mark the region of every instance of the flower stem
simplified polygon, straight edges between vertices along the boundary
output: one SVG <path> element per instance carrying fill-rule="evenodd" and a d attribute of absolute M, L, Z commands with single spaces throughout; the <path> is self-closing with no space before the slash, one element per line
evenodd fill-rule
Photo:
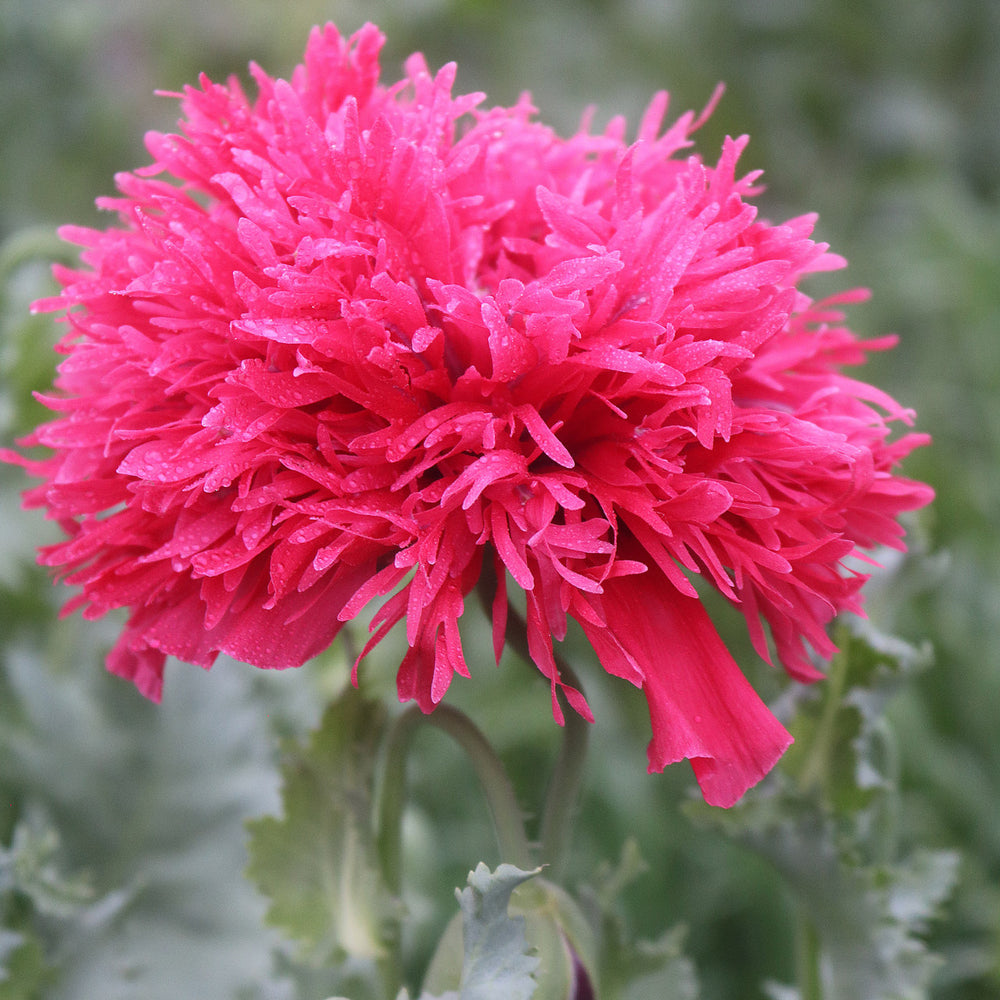
<path fill-rule="evenodd" d="M 557 870 L 567 858 L 574 814 L 584 771 L 584 766 L 589 734 L 589 723 L 566 705 L 564 735 L 559 756 L 550 780 L 541 827 L 541 861 Z"/>
<path fill-rule="evenodd" d="M 800 906 L 798 910 L 795 927 L 796 943 L 796 969 L 800 1000 L 822 1000 L 823 992 L 820 965 L 821 951 L 819 937 L 810 915 Z"/>
<path fill-rule="evenodd" d="M 558 869 L 567 857 L 573 818 L 581 786 L 589 734 L 589 723 L 567 704 L 560 693 L 565 720 L 564 734 L 559 756 L 548 786 L 540 831 L 542 863 Z M 532 659 L 527 638 L 527 627 L 524 619 L 514 608 L 508 608 L 505 640 L 523 660 L 530 663 Z M 479 594 L 484 609 L 489 613 L 490 603 L 497 584 L 492 568 L 486 563 L 480 579 Z M 581 692 L 582 688 L 574 670 L 555 652 L 556 667 L 561 678 Z"/>
<path fill-rule="evenodd" d="M 841 708 L 847 673 L 847 652 L 842 650 L 832 660 L 825 686 L 824 703 L 809 756 L 799 778 L 800 787 L 806 792 L 817 790 L 824 793 L 828 792 L 831 779 L 831 759 L 834 748 L 835 726 L 838 712 Z"/>
<path fill-rule="evenodd" d="M 525 832 L 522 814 L 513 787 L 499 758 L 482 733 L 464 713 L 449 705 L 441 704 L 431 716 L 426 716 L 427 721 L 447 733 L 460 745 L 475 767 L 492 815 L 501 858 L 524 869 L 533 867 L 531 852 Z"/>
<path fill-rule="evenodd" d="M 375 818 L 376 842 L 380 866 L 388 888 L 395 896 L 400 893 L 402 885 L 401 854 L 401 827 L 405 799 L 407 752 L 420 716 L 419 710 L 412 707 L 402 713 L 392 726 L 386 746 L 381 782 L 376 799 L 377 814 Z"/>
<path fill-rule="evenodd" d="M 377 835 L 379 857 L 386 883 L 392 892 L 398 894 L 401 889 L 401 832 L 409 746 L 421 722 L 443 730 L 463 749 L 475 769 L 489 806 L 502 860 L 526 869 L 533 867 L 530 848 L 525 834 L 522 815 L 512 785 L 500 760 L 483 734 L 465 714 L 450 705 L 442 704 L 427 716 L 414 706 L 404 711 L 394 725 L 388 741 L 381 787 L 378 799 Z"/>

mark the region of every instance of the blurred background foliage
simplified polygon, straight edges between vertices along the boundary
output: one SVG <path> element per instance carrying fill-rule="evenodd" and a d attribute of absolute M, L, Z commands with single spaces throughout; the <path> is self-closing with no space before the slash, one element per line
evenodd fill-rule
<path fill-rule="evenodd" d="M 913 526 L 912 556 L 870 601 L 876 625 L 933 647 L 935 660 L 889 705 L 900 746 L 904 846 L 961 851 L 960 885 L 931 940 L 944 957 L 933 991 L 940 1000 L 983 1000 L 1000 995 L 1000 531 L 1000 5 L 992 0 L 550 0 L 302 0 L 288 5 L 266 0 L 5 0 L 0 20 L 0 437 L 6 446 L 43 414 L 29 395 L 52 379 L 54 324 L 26 314 L 29 302 L 51 291 L 48 262 L 67 253 L 51 235 L 58 223 L 98 224 L 93 197 L 111 192 L 114 171 L 144 165 L 143 131 L 174 128 L 177 104 L 153 91 L 176 91 L 203 71 L 216 78 L 245 73 L 250 59 L 283 76 L 299 60 L 310 25 L 333 19 L 346 33 L 373 19 L 387 32 L 384 78 L 395 81 L 406 54 L 420 48 L 433 66 L 458 61 L 458 90 L 486 90 L 490 103 L 511 103 L 527 88 L 547 121 L 566 134 L 591 103 L 600 123 L 621 112 L 634 124 L 654 90 L 670 89 L 674 113 L 703 106 L 721 79 L 727 94 L 699 137 L 699 150 L 711 160 L 725 134 L 751 133 L 744 168 L 765 170 L 764 213 L 774 219 L 818 210 L 820 237 L 850 259 L 850 271 L 814 280 L 815 294 L 859 283 L 873 288 L 873 300 L 851 311 L 852 326 L 865 336 L 899 332 L 900 347 L 873 359 L 866 375 L 914 407 L 936 444 L 913 457 L 907 471 L 937 487 L 938 503 Z M 276 738 L 305 731 L 344 669 L 340 650 L 301 671 L 269 676 L 223 661 L 210 676 L 174 663 L 163 706 L 155 708 L 101 668 L 116 625 L 56 619 L 59 595 L 33 563 L 33 547 L 52 536 L 52 527 L 18 509 L 25 476 L 5 466 L 0 471 L 0 964 L 16 970 L 20 993 L 0 979 L 0 998 L 316 997 L 328 984 L 287 957 L 274 964 L 275 936 L 261 927 L 262 903 L 244 881 L 244 819 L 277 808 Z M 656 777 L 644 774 L 647 721 L 641 695 L 604 681 L 584 648 L 573 645 L 597 713 L 573 874 L 585 881 L 596 858 L 616 859 L 627 836 L 635 836 L 651 870 L 627 893 L 628 919 L 647 937 L 683 921 L 707 998 L 759 997 L 761 981 L 792 979 L 792 912 L 769 866 L 724 837 L 693 827 L 679 807 L 693 783 L 685 766 Z M 467 871 L 494 851 L 477 790 L 448 745 L 429 733 L 411 773 L 415 802 L 408 829 L 415 956 L 434 938 Z M 453 687 L 453 694 L 503 750 L 526 804 L 537 800 L 558 738 L 542 688 L 512 657 Z M 391 682 L 392 648 L 365 672 L 375 691 Z M 783 684 L 751 663 L 755 683 L 774 696 Z M 470 621 L 470 642 L 488 665 L 487 641 Z"/>

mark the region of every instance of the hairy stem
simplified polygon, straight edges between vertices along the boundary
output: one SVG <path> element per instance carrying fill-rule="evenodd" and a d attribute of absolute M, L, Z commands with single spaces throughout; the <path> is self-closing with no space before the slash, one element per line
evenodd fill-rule
<path fill-rule="evenodd" d="M 450 705 L 442 704 L 427 716 L 414 706 L 404 711 L 394 725 L 387 745 L 382 783 L 378 799 L 377 834 L 379 858 L 388 887 L 397 895 L 401 889 L 401 827 L 405 800 L 406 768 L 410 745 L 421 722 L 445 731 L 464 751 L 475 769 L 489 806 L 502 860 L 526 869 L 533 866 L 529 845 L 525 834 L 522 815 L 512 785 L 500 760 L 483 734 L 465 714 Z"/>
<path fill-rule="evenodd" d="M 796 915 L 795 931 L 796 937 L 796 970 L 800 996 L 801 1000 L 823 1000 L 823 991 L 820 965 L 821 953 L 819 937 L 812 920 L 804 907 L 800 907 Z"/>
<path fill-rule="evenodd" d="M 568 855 L 572 823 L 582 782 L 589 732 L 589 723 L 567 704 L 565 698 L 559 693 L 565 719 L 564 734 L 559 756 L 550 779 L 544 806 L 540 831 L 541 849 L 541 862 L 557 870 L 564 863 Z M 505 640 L 524 661 L 531 662 L 526 622 L 516 610 L 508 608 Z M 480 600 L 488 615 L 497 583 L 491 566 L 485 564 L 479 585 Z M 582 687 L 575 672 L 558 654 L 554 654 L 557 669 L 561 678 L 582 693 Z"/>

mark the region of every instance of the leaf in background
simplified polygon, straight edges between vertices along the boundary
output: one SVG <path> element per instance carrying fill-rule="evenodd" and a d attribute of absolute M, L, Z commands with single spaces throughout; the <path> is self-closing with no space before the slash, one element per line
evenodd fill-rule
<path fill-rule="evenodd" d="M 814 926 L 822 955 L 823 996 L 833 1000 L 918 1000 L 927 996 L 931 978 L 941 959 L 928 950 L 922 937 L 956 882 L 958 859 L 954 853 L 921 851 L 892 865 L 861 865 L 838 845 L 832 824 L 806 812 L 797 820 L 763 827 L 746 837 L 746 842 L 773 863 L 785 878 L 800 908 L 800 919 L 806 919 Z"/>
<path fill-rule="evenodd" d="M 53 349 L 58 330 L 50 317 L 30 314 L 30 302 L 53 293 L 57 286 L 50 272 L 53 261 L 69 264 L 73 256 L 72 249 L 57 238 L 54 228 L 38 227 L 19 230 L 0 242 L 0 440 L 5 447 L 16 437 L 26 433 L 46 417 L 47 410 L 33 398 L 32 392 L 51 383 L 58 356 Z"/>
<path fill-rule="evenodd" d="M 301 944 L 306 958 L 317 964 L 339 962 L 349 958 L 374 961 L 384 957 L 397 909 L 378 869 L 372 823 L 372 803 L 374 772 L 387 715 L 381 702 L 368 701 L 349 684 L 338 699 L 331 703 L 306 746 L 288 744 L 282 765 L 283 818 L 265 817 L 247 823 L 250 834 L 248 876 L 270 900 L 266 920 Z"/>
<path fill-rule="evenodd" d="M 15 891 L 23 894 L 41 915 L 68 918 L 92 901 L 95 894 L 89 880 L 82 875 L 66 876 L 58 868 L 55 860 L 59 845 L 58 833 L 51 827 L 45 826 L 37 815 L 30 820 L 21 822 L 15 827 L 9 850 L 0 846 L 0 892 Z"/>
<path fill-rule="evenodd" d="M 900 681 L 929 665 L 930 652 L 881 633 L 860 620 L 850 627 L 843 624 L 836 637 L 840 650 L 830 665 L 825 682 L 788 692 L 796 710 L 788 726 L 796 740 L 782 759 L 782 770 L 791 776 L 802 791 L 816 791 L 838 813 L 856 813 L 874 801 L 879 791 L 894 788 L 896 775 L 886 771 L 892 768 L 892 759 L 884 760 L 883 740 L 887 735 L 883 721 L 886 704 L 899 689 Z"/>
<path fill-rule="evenodd" d="M 106 926 L 125 901 L 122 893 L 114 893 L 98 900 L 89 878 L 82 874 L 65 875 L 58 862 L 60 844 L 57 831 L 41 815 L 37 807 L 29 809 L 29 816 L 15 825 L 9 848 L 0 847 L 0 1000 L 41 997 L 41 988 L 51 986 L 57 977 L 57 970 L 68 943 L 97 928 Z"/>
<path fill-rule="evenodd" d="M 0 700 L 0 827 L 0 836 L 11 837 L 18 821 L 37 812 L 60 836 L 59 869 L 86 872 L 96 897 L 72 919 L 55 921 L 36 913 L 29 928 L 60 975 L 46 1000 L 175 1000 L 179 996 L 276 998 L 271 952 L 280 943 L 276 934 L 262 926 L 263 903 L 244 878 L 244 819 L 274 809 L 277 797 L 269 713 L 283 704 L 278 685 L 310 684 L 307 676 L 272 677 L 269 697 L 247 668 L 221 660 L 211 674 L 175 663 L 169 667 L 167 698 L 155 707 L 103 669 L 100 661 L 114 626 L 70 619 L 45 626 L 44 637 L 26 627 L 0 660 L 3 696 Z M 38 871 L 32 878 L 40 891 L 46 880 Z"/>
<path fill-rule="evenodd" d="M 54 977 L 54 970 L 46 961 L 43 945 L 34 934 L 12 931 L 0 927 L 0 1000 L 34 1000 L 43 996 L 42 990 L 51 984 Z"/>
<path fill-rule="evenodd" d="M 837 636 L 842 651 L 832 663 L 830 677 L 814 691 L 797 696 L 799 711 L 788 724 L 800 743 L 789 761 L 734 808 L 724 812 L 692 803 L 688 813 L 698 821 L 719 827 L 769 860 L 782 875 L 796 900 L 803 940 L 815 940 L 814 972 L 826 1000 L 923 1000 L 940 959 L 929 951 L 922 937 L 957 880 L 958 856 L 951 852 L 917 851 L 902 860 L 896 857 L 895 813 L 898 794 L 891 742 L 883 712 L 900 679 L 926 662 L 924 653 L 859 623 Z M 786 998 L 798 995 L 794 990 L 770 983 L 771 996 Z"/>
<path fill-rule="evenodd" d="M 635 840 L 628 840 L 623 847 L 620 861 L 614 867 L 605 863 L 598 867 L 593 884 L 582 888 L 581 893 L 590 922 L 598 929 L 600 984 L 608 996 L 655 996 L 660 1000 L 698 1000 L 699 987 L 694 965 L 682 950 L 687 929 L 682 926 L 671 928 L 655 941 L 642 940 L 634 941 L 628 932 L 622 914 L 621 896 L 624 890 L 648 870 Z"/>

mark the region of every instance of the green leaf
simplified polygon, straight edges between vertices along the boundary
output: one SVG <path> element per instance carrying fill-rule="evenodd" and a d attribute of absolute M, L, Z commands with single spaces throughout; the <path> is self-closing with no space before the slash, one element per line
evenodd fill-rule
<path fill-rule="evenodd" d="M 525 932 L 525 918 L 507 914 L 511 895 L 515 889 L 541 870 L 525 871 L 508 864 L 501 864 L 493 873 L 481 862 L 469 875 L 467 888 L 457 893 L 462 913 L 464 960 L 459 993 L 461 1000 L 530 1000 L 536 985 L 532 975 L 539 963 L 537 957 L 530 955 Z"/>
<path fill-rule="evenodd" d="M 60 871 L 56 863 L 56 856 L 59 846 L 59 836 L 53 827 L 42 825 L 40 818 L 34 816 L 32 821 L 22 821 L 15 827 L 10 849 L 0 848 L 0 891 L 11 890 L 23 893 L 41 915 L 65 918 L 72 916 L 95 897 L 94 890 L 88 879 L 82 875 L 67 876 Z"/>
<path fill-rule="evenodd" d="M 54 230 L 47 228 L 20 230 L 0 243 L 0 438 L 6 446 L 12 438 L 23 435 L 49 412 L 32 397 L 32 392 L 51 383 L 57 357 L 52 347 L 55 340 L 56 328 L 50 317 L 30 314 L 29 305 L 35 299 L 54 293 L 56 285 L 50 273 L 51 261 L 69 258 L 68 247 L 57 238 Z"/>
<path fill-rule="evenodd" d="M 639 941 L 634 948 L 635 963 L 633 972 L 622 994 L 628 1000 L 643 1000 L 653 996 L 660 1000 L 696 1000 L 700 995 L 698 980 L 693 961 L 683 952 L 688 929 L 681 925 L 669 929 L 655 941 Z"/>
<path fill-rule="evenodd" d="M 794 777 L 803 791 L 817 790 L 836 812 L 858 811 L 873 801 L 878 791 L 892 785 L 896 775 L 886 772 L 893 759 L 885 757 L 883 717 L 886 704 L 897 691 L 903 678 L 925 667 L 929 660 L 929 652 L 878 632 L 866 622 L 851 619 L 841 624 L 836 637 L 840 650 L 831 663 L 827 679 L 819 684 L 794 690 L 795 712 L 787 726 L 796 740 L 782 759 L 781 769 Z"/>
<path fill-rule="evenodd" d="M 802 914 L 815 928 L 823 955 L 823 995 L 831 1000 L 851 1000 L 860 996 L 870 1000 L 918 1000 L 927 996 L 927 989 L 940 960 L 928 950 L 922 938 L 957 879 L 958 856 L 950 852 L 919 852 L 896 864 L 873 866 L 856 865 L 837 851 L 831 827 L 804 822 L 795 827 L 772 829 L 767 837 L 756 839 L 755 848 L 770 859 L 786 878 L 801 906 Z"/>
<path fill-rule="evenodd" d="M 397 909 L 377 866 L 372 820 L 373 774 L 386 721 L 385 709 L 347 685 L 342 695 L 330 705 L 306 746 L 288 744 L 282 769 L 283 818 L 267 817 L 247 822 L 250 835 L 248 876 L 270 900 L 267 921 L 300 943 L 304 957 L 316 963 L 329 963 L 349 957 L 372 960 L 385 957 Z"/>
<path fill-rule="evenodd" d="M 46 961 L 42 944 L 36 937 L 0 929 L 0 1000 L 41 1000 L 46 987 L 50 985 L 54 977 L 53 970 Z"/>
<path fill-rule="evenodd" d="M 633 940 L 626 927 L 621 900 L 622 893 L 649 869 L 635 841 L 630 839 L 625 842 L 618 864 L 612 866 L 605 862 L 598 867 L 593 883 L 580 890 L 591 923 L 599 930 L 600 953 L 599 964 L 601 988 L 610 996 L 655 996 L 660 1000 L 697 1000 L 699 987 L 694 965 L 682 950 L 687 929 L 682 926 L 671 928 L 656 940 Z"/>
<path fill-rule="evenodd" d="M 751 802 L 716 818 L 735 836 L 770 861 L 783 876 L 798 906 L 798 919 L 814 930 L 820 947 L 823 991 L 825 1000 L 921 1000 L 927 996 L 927 988 L 941 960 L 927 949 L 923 936 L 957 879 L 958 857 L 956 853 L 921 851 L 895 863 L 866 864 L 863 840 L 847 838 L 832 816 L 792 793 Z"/>
<path fill-rule="evenodd" d="M 278 934 L 262 925 L 264 903 L 245 879 L 244 819 L 275 809 L 278 797 L 269 718 L 287 700 L 280 692 L 311 686 L 307 674 L 267 675 L 221 658 L 210 674 L 175 661 L 168 664 L 167 694 L 162 705 L 151 705 L 127 683 L 106 673 L 101 661 L 116 632 L 115 623 L 69 619 L 37 627 L 29 621 L 4 644 L 0 665 L 0 836 L 10 846 L 19 825 L 45 819 L 26 844 L 43 862 L 46 825 L 59 832 L 59 847 L 48 861 L 67 876 L 61 885 L 46 881 L 44 862 L 18 877 L 42 905 L 64 906 L 89 882 L 94 898 L 68 917 L 44 916 L 23 892 L 16 897 L 31 909 L 25 922 L 11 928 L 37 940 L 59 979 L 45 1000 L 77 1000 L 81 998 L 167 1000 L 177 996 L 260 997 L 266 995 Z M 237 993 L 250 985 L 264 984 L 259 993 Z"/>
<path fill-rule="evenodd" d="M 788 725 L 800 742 L 796 754 L 735 807 L 725 812 L 694 804 L 686 811 L 695 819 L 723 830 L 769 860 L 783 877 L 794 898 L 810 977 L 826 1000 L 924 1000 L 939 959 L 929 951 L 922 937 L 957 880 L 958 856 L 951 852 L 921 852 L 898 858 L 895 826 L 899 793 L 891 734 L 883 710 L 902 678 L 925 663 L 924 653 L 858 622 L 837 636 L 841 651 L 831 667 L 831 675 L 816 694 L 798 698 L 799 710 Z M 782 985 L 768 984 L 773 997 L 797 996 Z M 814 991 L 803 988 L 801 995 L 814 995 Z"/>
<path fill-rule="evenodd" d="M 509 935 L 511 968 L 519 955 L 532 954 L 526 969 L 535 968 L 532 1000 L 561 1000 L 576 996 L 584 976 L 597 991 L 596 947 L 593 931 L 583 911 L 563 888 L 537 875 L 540 870 L 525 872 L 510 865 L 501 865 L 493 876 L 483 864 L 468 876 L 470 887 L 460 894 L 461 910 L 444 931 L 425 977 L 423 998 L 460 996 L 466 1000 L 466 991 L 482 981 L 492 987 L 493 980 L 490 968 L 478 971 L 469 937 L 470 917 L 477 918 L 471 929 L 480 939 L 491 933 L 484 950 L 490 960 L 502 965 L 498 936 Z M 480 904 L 483 886 L 487 886 L 495 902 Z M 470 997 L 491 997 L 504 994 L 469 992 Z"/>
<path fill-rule="evenodd" d="M 0 1000 L 24 1000 L 42 996 L 41 989 L 56 979 L 56 971 L 41 931 L 61 927 L 64 939 L 78 933 L 81 926 L 99 923 L 107 901 L 96 900 L 90 880 L 82 874 L 66 875 L 58 863 L 59 837 L 54 827 L 47 823 L 37 808 L 15 825 L 9 848 L 0 847 Z"/>

